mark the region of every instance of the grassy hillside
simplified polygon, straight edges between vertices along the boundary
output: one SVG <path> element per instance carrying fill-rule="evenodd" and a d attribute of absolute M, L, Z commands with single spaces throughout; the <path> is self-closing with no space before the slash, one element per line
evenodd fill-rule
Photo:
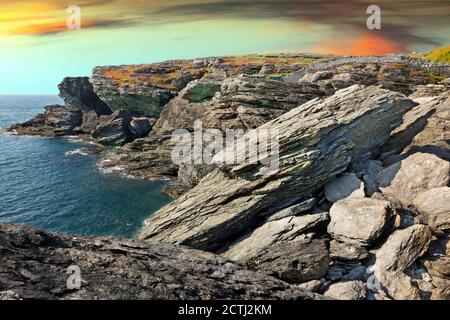
<path fill-rule="evenodd" d="M 425 59 L 432 60 L 432 61 L 439 62 L 450 63 L 450 45 L 445 47 L 435 49 L 428 53 L 422 55 Z"/>

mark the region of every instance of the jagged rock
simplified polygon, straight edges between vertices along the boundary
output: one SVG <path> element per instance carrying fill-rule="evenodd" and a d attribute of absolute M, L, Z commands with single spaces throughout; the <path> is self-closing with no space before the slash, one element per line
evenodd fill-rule
<path fill-rule="evenodd" d="M 369 277 L 369 273 L 366 267 L 362 266 L 358 266 L 348 272 L 342 279 L 344 280 L 351 281 L 353 281 L 358 280 L 366 282 Z"/>
<path fill-rule="evenodd" d="M 324 190 L 325 196 L 329 202 L 336 202 L 340 200 L 344 199 L 348 197 L 363 198 L 365 197 L 364 188 L 362 181 L 358 179 L 356 175 L 352 173 L 346 173 L 341 176 L 325 185 Z"/>
<path fill-rule="evenodd" d="M 150 132 L 152 128 L 150 120 L 147 118 L 133 118 L 130 123 L 130 131 L 133 136 L 134 139 L 139 138 L 146 136 Z"/>
<path fill-rule="evenodd" d="M 429 298 L 432 300 L 443 300 L 447 301 L 450 300 L 450 282 L 449 285 L 435 289 L 432 293 L 431 297 Z"/>
<path fill-rule="evenodd" d="M 74 129 L 74 132 L 78 134 L 92 134 L 95 130 L 97 127 L 99 121 L 99 117 L 95 111 L 86 111 L 88 112 L 83 112 L 82 121 L 82 125 Z"/>
<path fill-rule="evenodd" d="M 393 127 L 398 126 L 404 113 L 414 106 L 413 102 L 398 94 L 375 87 L 353 86 L 338 92 L 332 97 L 322 100 L 311 101 L 260 127 L 260 130 L 279 130 L 279 169 L 271 174 L 261 175 L 260 170 L 265 168 L 261 163 L 219 167 L 201 180 L 200 184 L 169 205 L 154 214 L 147 220 L 139 235 L 140 239 L 152 238 L 177 243 L 181 243 L 208 250 L 218 250 L 228 241 L 237 239 L 247 230 L 255 229 L 264 219 L 277 211 L 294 194 L 299 198 L 307 196 L 341 173 L 352 161 L 359 162 L 371 157 L 373 150 L 382 145 L 387 139 Z M 237 141 L 236 150 L 228 151 L 245 150 L 247 138 L 253 131 Z M 223 154 L 218 154 L 215 159 L 223 159 Z"/>
<path fill-rule="evenodd" d="M 394 164 L 380 172 L 378 179 L 381 191 L 384 197 L 403 206 L 410 206 L 415 198 L 421 193 L 430 189 L 446 186 L 450 183 L 450 162 L 441 159 L 435 155 L 423 153 L 416 153 L 403 160 Z"/>
<path fill-rule="evenodd" d="M 206 100 L 210 99 L 214 96 L 216 92 L 220 91 L 221 86 L 222 78 L 218 78 L 210 76 L 206 76 L 201 79 L 195 80 L 188 84 L 182 96 L 182 97 L 190 102 L 202 102 Z"/>
<path fill-rule="evenodd" d="M 178 172 L 178 182 L 187 188 L 186 191 L 198 184 L 199 181 L 209 173 L 217 167 L 214 165 L 200 165 L 180 164 Z"/>
<path fill-rule="evenodd" d="M 293 216 L 297 216 L 312 209 L 318 200 L 316 198 L 312 198 L 307 200 L 306 200 L 282 210 L 274 214 L 268 218 L 267 222 L 279 220 L 284 218 Z"/>
<path fill-rule="evenodd" d="M 418 212 L 426 217 L 427 224 L 433 228 L 444 230 L 450 229 L 450 187 L 442 187 L 440 188 L 434 188 L 419 194 L 414 200 L 413 203 L 414 207 L 417 208 Z"/>
<path fill-rule="evenodd" d="M 250 271 L 212 254 L 169 244 L 146 242 L 109 238 L 93 238 L 73 237 L 51 234 L 15 225 L 0 224 L 0 291 L 11 291 L 24 299 L 108 299 L 112 300 L 145 299 L 319 299 L 320 296 L 260 273 Z M 68 289 L 66 284 L 68 279 L 67 268 L 72 265 L 77 265 L 81 272 L 81 290 Z"/>
<path fill-rule="evenodd" d="M 388 272 L 390 271 L 381 273 L 379 280 L 381 282 L 382 290 L 385 291 L 388 296 L 396 300 L 421 300 L 421 297 L 419 289 L 413 283 L 411 278 L 405 274 L 401 272 Z"/>
<path fill-rule="evenodd" d="M 330 258 L 336 260 L 348 261 L 365 259 L 368 255 L 367 249 L 358 245 L 351 244 L 346 242 L 342 243 L 335 240 L 330 242 Z"/>
<path fill-rule="evenodd" d="M 333 284 L 325 291 L 324 295 L 330 297 L 341 300 L 365 300 L 367 293 L 367 289 L 365 285 L 362 281 L 349 281 L 345 282 L 340 282 Z"/>
<path fill-rule="evenodd" d="M 419 85 L 413 88 L 412 89 L 413 93 L 409 96 L 412 99 L 416 101 L 422 101 L 421 98 L 426 98 L 438 96 L 440 94 L 448 90 L 448 86 L 441 84 L 429 84 L 425 85 Z"/>
<path fill-rule="evenodd" d="M 268 222 L 255 230 L 247 237 L 243 239 L 239 239 L 237 243 L 234 244 L 226 251 L 222 255 L 235 261 L 246 262 L 254 258 L 259 258 L 264 251 L 269 251 L 272 246 L 279 243 L 286 243 L 295 240 L 305 234 L 325 226 L 328 221 L 328 213 L 320 213 L 318 214 L 314 214 L 295 217 L 289 217 L 279 220 Z"/>
<path fill-rule="evenodd" d="M 445 160 L 450 161 L 450 91 L 447 91 L 436 98 L 440 102 L 435 105 L 436 110 L 432 116 L 428 118 L 427 124 L 421 132 L 415 135 L 411 143 L 403 152 L 407 155 L 416 152 L 425 152 L 434 154 Z"/>
<path fill-rule="evenodd" d="M 120 110 L 115 112 L 109 116 L 104 116 L 100 117 L 99 124 L 96 129 L 93 133 L 92 136 L 97 139 L 99 143 L 110 146 L 121 145 L 125 144 L 126 142 L 130 142 L 133 138 L 133 134 L 130 127 L 131 119 L 131 115 L 128 111 L 124 110 Z"/>
<path fill-rule="evenodd" d="M 95 93 L 114 111 L 122 109 L 126 109 L 134 115 L 140 115 L 148 117 L 158 117 L 162 109 L 169 101 L 191 81 L 202 77 L 207 69 L 193 66 L 191 60 L 180 60 L 178 61 L 168 61 L 155 64 L 124 66 L 112 66 L 98 67 L 94 68 L 93 73 L 90 80 L 93 85 Z"/>
<path fill-rule="evenodd" d="M 8 130 L 14 131 L 22 135 L 38 135 L 54 137 L 55 136 L 69 135 L 73 133 L 74 128 L 78 127 L 82 122 L 82 114 L 81 110 L 75 109 L 70 109 L 64 106 L 56 105 L 45 106 L 43 114 L 39 114 L 32 119 L 24 123 L 14 125 Z"/>
<path fill-rule="evenodd" d="M 329 262 L 328 252 L 324 240 L 310 240 L 306 234 L 324 228 L 328 220 L 328 213 L 320 213 L 318 214 L 306 215 L 298 217 L 290 217 L 265 223 L 264 225 L 257 229 L 248 237 L 240 240 L 221 255 L 243 264 L 245 264 L 252 269 L 259 270 L 269 274 L 274 275 L 281 279 L 291 283 L 298 283 L 321 278 L 326 274 Z"/>
<path fill-rule="evenodd" d="M 286 112 L 297 107 L 303 103 L 318 97 L 324 96 L 325 92 L 321 91 L 316 84 L 287 84 L 277 81 L 256 78 L 244 76 L 243 77 L 229 78 L 223 81 L 221 88 L 217 96 L 211 102 L 204 115 L 204 126 L 208 128 L 216 128 L 224 130 L 231 128 L 254 129 L 273 119 L 277 118 Z"/>
<path fill-rule="evenodd" d="M 423 101 L 404 116 L 403 124 L 394 130 L 389 140 L 382 148 L 380 157 L 385 165 L 390 165 L 403 159 L 416 152 L 432 153 L 437 155 L 446 160 L 450 160 L 450 146 L 448 142 L 450 138 L 448 134 L 450 126 L 449 114 L 450 110 L 449 90 L 441 95 Z"/>
<path fill-rule="evenodd" d="M 450 288 L 450 242 L 449 238 L 450 236 L 447 231 L 442 237 L 437 238 L 430 243 L 429 248 L 425 256 L 421 260 L 425 269 L 432 276 L 432 285 L 435 287 L 432 292 L 431 299 L 448 299 L 448 288 Z"/>
<path fill-rule="evenodd" d="M 402 272 L 418 258 L 422 256 L 427 251 L 431 238 L 431 232 L 429 227 L 424 225 L 414 225 L 405 229 L 395 231 L 385 242 L 380 249 L 376 250 L 376 261 L 373 269 L 377 277 L 380 279 L 382 274 L 387 271 L 394 272 Z"/>
<path fill-rule="evenodd" d="M 90 111 L 95 111 L 99 115 L 108 115 L 112 113 L 111 109 L 95 94 L 92 84 L 89 81 L 89 77 L 66 77 L 58 86 L 60 91 L 59 95 L 64 101 L 66 106 L 72 109 L 80 109 L 87 112 Z"/>
<path fill-rule="evenodd" d="M 335 239 L 342 242 L 354 243 L 362 246 L 366 246 L 370 245 L 378 239 L 391 225 L 394 213 L 389 202 L 365 198 L 347 198 L 334 204 L 330 211 L 330 223 L 328 226 L 328 233 Z"/>
<path fill-rule="evenodd" d="M 249 260 L 246 265 L 252 269 L 261 271 L 290 283 L 299 283 L 315 279 L 320 279 L 326 274 L 330 260 L 328 255 L 325 240 L 301 241 L 281 242 L 277 243 L 270 248 L 253 259 Z"/>
<path fill-rule="evenodd" d="M 305 290 L 317 293 L 321 293 L 322 290 L 325 285 L 326 281 L 324 278 L 319 279 L 321 280 L 312 280 L 299 284 L 298 283 L 298 287 L 304 290 Z"/>
<path fill-rule="evenodd" d="M 0 301 L 10 300 L 12 301 L 17 300 L 21 300 L 20 296 L 16 293 L 13 291 L 0 291 Z"/>

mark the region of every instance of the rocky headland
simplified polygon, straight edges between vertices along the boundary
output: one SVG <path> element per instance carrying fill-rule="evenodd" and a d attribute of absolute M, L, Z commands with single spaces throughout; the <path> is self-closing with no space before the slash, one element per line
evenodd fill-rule
<path fill-rule="evenodd" d="M 147 65 L 97 67 L 90 78 L 65 78 L 58 88 L 66 106 L 48 106 L 43 113 L 25 123 L 14 125 L 10 130 L 20 134 L 51 136 L 79 135 L 104 147 L 102 166 L 116 169 L 116 173 L 147 179 L 171 179 L 166 191 L 177 199 L 147 219 L 135 240 L 65 237 L 0 223 L 1 274 L 0 289 L 5 297 L 73 299 L 82 298 L 250 298 L 313 299 L 325 296 L 340 299 L 449 299 L 450 283 L 449 229 L 450 223 L 450 65 L 402 55 L 375 57 L 335 57 L 323 55 L 281 54 L 171 61 Z M 241 150 L 256 130 L 274 130 L 279 133 L 279 169 L 261 176 L 262 163 L 228 164 L 174 164 L 171 158 L 173 130 L 182 129 L 194 132 L 194 120 L 201 120 L 205 128 L 246 130 L 229 152 Z M 86 273 L 81 291 L 65 291 L 65 267 L 78 263 Z M 99 286 L 101 274 L 105 269 L 110 278 Z M 49 273 L 62 275 L 50 279 Z"/>

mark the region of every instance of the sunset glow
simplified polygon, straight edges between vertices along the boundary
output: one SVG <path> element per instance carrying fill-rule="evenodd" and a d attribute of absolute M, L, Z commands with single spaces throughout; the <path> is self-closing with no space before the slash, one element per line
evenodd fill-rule
<path fill-rule="evenodd" d="M 258 1 L 238 0 L 231 2 L 223 0 L 170 0 L 166 1 L 82 0 L 76 2 L 82 13 L 82 30 L 69 30 L 66 25 L 68 15 L 67 8 L 74 1 L 40 0 L 10 0 L 0 2 L 0 71 L 9 76 L 1 80 L 0 92 L 7 93 L 18 92 L 51 93 L 56 91 L 56 86 L 63 75 L 89 75 L 95 65 L 145 63 L 178 58 L 191 58 L 201 56 L 280 52 L 314 52 L 335 54 L 372 55 L 410 51 L 424 51 L 450 43 L 450 28 L 448 20 L 450 5 L 449 1 L 436 1 L 414 0 L 398 2 L 383 0 L 377 2 L 382 10 L 382 30 L 368 30 L 366 26 L 367 6 L 372 2 L 364 0 L 343 1 L 339 0 Z M 37 75 L 30 77 L 30 72 Z"/>

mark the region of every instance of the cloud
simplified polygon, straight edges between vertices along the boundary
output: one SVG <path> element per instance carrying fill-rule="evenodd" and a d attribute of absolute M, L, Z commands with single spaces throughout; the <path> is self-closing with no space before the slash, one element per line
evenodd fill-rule
<path fill-rule="evenodd" d="M 204 20 L 227 19 L 270 19 L 287 21 L 299 26 L 325 26 L 330 28 L 340 40 L 341 44 L 334 45 L 332 40 L 326 39 L 317 47 L 329 47 L 341 51 L 365 51 L 371 41 L 383 49 L 373 47 L 374 51 L 379 52 L 387 50 L 402 50 L 415 43 L 432 46 L 441 45 L 443 34 L 450 33 L 448 18 L 450 14 L 450 0 L 410 0 L 404 1 L 376 0 L 382 11 L 382 31 L 373 31 L 371 36 L 367 36 L 366 20 L 368 16 L 366 10 L 369 5 L 373 4 L 373 0 L 168 0 L 164 1 L 152 0 L 77 0 L 76 3 L 82 8 L 82 22 L 85 28 L 120 28 L 125 26 L 136 25 L 143 28 L 180 22 L 190 22 Z M 15 35 L 30 35 L 35 36 L 56 34 L 65 31 L 66 8 L 74 2 L 71 0 L 2 0 L 0 7 L 0 34 Z M 308 32 L 303 28 L 299 28 L 299 32 Z M 323 35 L 317 35 L 318 40 L 322 39 Z M 440 38 L 434 33 L 440 33 Z"/>
<path fill-rule="evenodd" d="M 344 37 L 359 32 L 358 36 L 366 44 L 367 35 L 366 20 L 368 16 L 365 9 L 374 2 L 367 0 L 236 0 L 229 1 L 220 0 L 213 0 L 208 2 L 200 1 L 174 5 L 169 3 L 155 13 L 158 15 L 178 18 L 178 21 L 216 17 L 219 16 L 224 17 L 258 19 L 283 19 L 295 22 L 309 23 L 319 25 L 324 25 L 332 27 L 337 36 Z M 425 0 L 394 1 L 390 0 L 379 0 L 375 3 L 381 7 L 382 19 L 382 31 L 372 31 L 375 35 L 371 37 L 385 48 L 391 47 L 399 50 L 406 47 L 412 43 L 419 43 L 437 46 L 440 42 L 433 38 L 433 34 L 418 34 L 417 29 L 447 30 L 450 34 L 450 27 L 448 18 L 450 14 L 450 2 L 446 0 L 429 1 Z M 388 42 L 396 45 L 387 46 Z"/>
<path fill-rule="evenodd" d="M 39 24 L 29 24 L 21 26 L 11 29 L 7 32 L 7 35 L 18 35 L 41 36 L 55 34 L 63 32 L 69 31 L 67 26 L 66 21 L 57 21 L 55 22 L 51 22 Z M 83 19 L 81 25 L 81 29 L 103 27 L 117 27 L 119 24 L 123 26 L 127 23 L 124 22 L 120 22 L 113 20 L 97 20 Z"/>
<path fill-rule="evenodd" d="M 368 32 L 356 37 L 350 37 L 337 40 L 333 39 L 324 41 L 316 48 L 313 51 L 320 53 L 332 53 L 340 55 L 382 55 L 395 52 L 401 52 L 406 50 L 405 46 L 403 45 L 385 38 L 383 36 Z"/>

